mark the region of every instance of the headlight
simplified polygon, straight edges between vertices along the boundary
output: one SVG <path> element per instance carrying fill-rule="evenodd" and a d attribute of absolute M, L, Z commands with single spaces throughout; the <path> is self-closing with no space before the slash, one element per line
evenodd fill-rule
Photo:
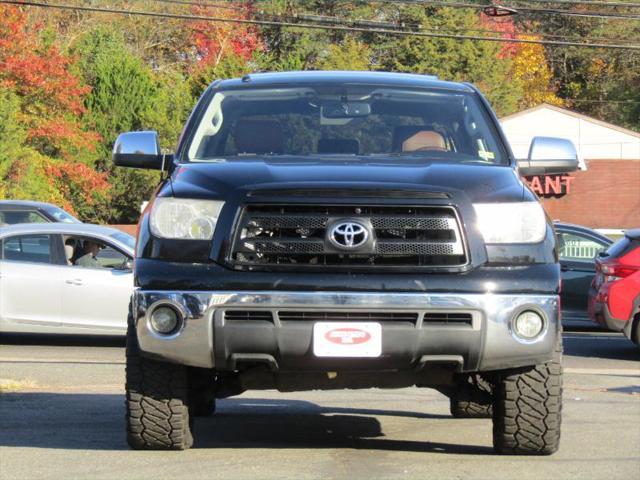
<path fill-rule="evenodd" d="M 477 225 L 487 244 L 508 243 L 536 243 L 544 240 L 547 225 L 544 210 L 538 202 L 521 202 L 519 203 L 508 203 L 474 204 L 477 218 Z"/>
<path fill-rule="evenodd" d="M 164 197 L 155 199 L 152 209 L 150 220 L 150 228 L 153 235 L 161 238 L 207 240 L 212 239 L 215 229 L 218 217 L 224 202 L 218 201 L 183 199 L 170 197 Z"/>

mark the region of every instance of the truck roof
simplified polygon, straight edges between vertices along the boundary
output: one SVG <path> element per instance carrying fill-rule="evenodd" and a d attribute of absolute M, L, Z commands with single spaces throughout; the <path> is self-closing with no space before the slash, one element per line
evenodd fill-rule
<path fill-rule="evenodd" d="M 407 73 L 377 72 L 369 71 L 291 71 L 289 72 L 257 73 L 248 74 L 240 78 L 215 81 L 212 86 L 220 88 L 229 88 L 254 86 L 285 85 L 289 86 L 294 85 L 314 84 L 323 83 L 329 84 L 334 83 L 341 84 L 345 83 L 417 88 L 435 88 L 463 92 L 473 92 L 472 88 L 466 84 L 439 80 L 436 76 Z"/>

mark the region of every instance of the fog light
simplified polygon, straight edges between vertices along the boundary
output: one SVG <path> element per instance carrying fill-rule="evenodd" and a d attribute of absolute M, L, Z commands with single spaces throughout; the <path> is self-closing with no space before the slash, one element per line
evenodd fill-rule
<path fill-rule="evenodd" d="M 526 340 L 530 340 L 535 338 L 542 332 L 544 325 L 544 321 L 540 314 L 529 310 L 521 313 L 516 317 L 514 324 L 514 332 L 520 337 Z"/>
<path fill-rule="evenodd" d="M 163 334 L 167 334 L 171 333 L 177 329 L 180 321 L 180 317 L 177 311 L 171 307 L 161 306 L 154 309 L 151 315 L 150 320 L 151 327 L 157 332 Z"/>

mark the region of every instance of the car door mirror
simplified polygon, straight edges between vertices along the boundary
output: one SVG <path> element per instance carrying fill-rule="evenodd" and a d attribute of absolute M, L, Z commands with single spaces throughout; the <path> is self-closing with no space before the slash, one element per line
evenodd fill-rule
<path fill-rule="evenodd" d="M 531 143 L 527 160 L 518 160 L 518 168 L 522 176 L 553 174 L 558 174 L 572 172 L 577 170 L 579 165 L 578 155 L 574 144 L 568 139 L 552 137 L 534 137 Z"/>
<path fill-rule="evenodd" d="M 148 169 L 165 170 L 174 157 L 171 155 L 166 155 L 162 154 L 157 133 L 154 131 L 141 131 L 124 133 L 119 135 L 114 145 L 112 157 L 115 165 L 125 167 Z"/>

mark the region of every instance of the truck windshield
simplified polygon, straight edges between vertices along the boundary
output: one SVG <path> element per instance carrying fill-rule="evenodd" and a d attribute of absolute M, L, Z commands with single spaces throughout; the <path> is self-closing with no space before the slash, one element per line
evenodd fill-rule
<path fill-rule="evenodd" d="M 419 160 L 493 164 L 507 164 L 508 160 L 492 122 L 481 105 L 477 94 L 464 92 L 422 89 L 398 89 L 351 85 L 295 88 L 276 88 L 224 90 L 215 93 L 203 113 L 187 150 L 188 161 L 198 162 L 232 157 L 283 156 L 336 158 L 353 157 L 393 156 L 413 157 Z"/>

